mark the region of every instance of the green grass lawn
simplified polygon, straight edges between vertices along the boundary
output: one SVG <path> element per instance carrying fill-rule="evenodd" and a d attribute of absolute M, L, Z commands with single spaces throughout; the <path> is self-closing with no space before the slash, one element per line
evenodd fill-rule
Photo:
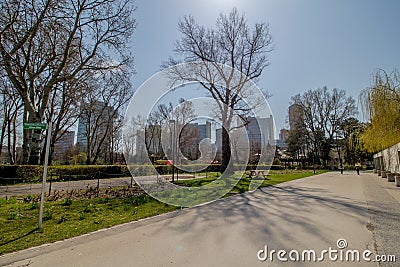
<path fill-rule="evenodd" d="M 99 197 L 91 199 L 65 199 L 57 201 L 45 202 L 42 231 L 37 229 L 38 222 L 39 204 L 22 197 L 5 199 L 0 197 L 0 255 L 11 252 L 80 235 L 119 224 L 173 211 L 179 208 L 162 203 L 147 195 L 139 195 L 125 198 L 117 197 Z M 268 186 L 313 175 L 313 171 L 270 171 L 269 179 L 264 181 L 261 186 Z M 181 180 L 176 183 L 186 186 L 201 186 L 211 182 L 216 179 L 217 174 L 208 173 L 208 178 L 189 180 Z M 239 193 L 247 192 L 250 181 L 249 178 L 243 177 L 226 197 Z"/>
<path fill-rule="evenodd" d="M 314 172 L 311 170 L 284 170 L 280 171 L 270 170 L 269 173 L 268 179 L 265 179 L 259 187 L 265 187 L 289 181 L 298 179 L 303 178 L 314 175 Z M 174 183 L 184 186 L 193 187 L 203 186 L 210 183 L 216 179 L 216 175 L 212 175 L 207 178 L 194 179 L 190 180 L 181 180 Z M 251 179 L 244 175 L 230 192 L 227 196 L 239 193 L 243 193 L 249 191 L 249 186 Z M 326 172 L 325 170 L 319 170 L 315 173 L 318 174 Z"/>
<path fill-rule="evenodd" d="M 115 225 L 140 219 L 172 211 L 177 209 L 177 207 L 167 205 L 159 202 L 147 195 L 143 195 L 127 198 L 98 198 L 87 200 L 74 200 L 66 199 L 58 201 L 45 203 L 43 219 L 43 230 L 37 230 L 39 212 L 38 203 L 24 203 L 13 198 L 7 200 L 4 198 L 0 199 L 0 255 L 6 253 L 23 249 L 80 235 Z"/>

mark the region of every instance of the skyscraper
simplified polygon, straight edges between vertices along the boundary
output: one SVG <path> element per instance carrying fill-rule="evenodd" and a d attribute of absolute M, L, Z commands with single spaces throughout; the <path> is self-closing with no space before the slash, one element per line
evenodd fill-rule
<path fill-rule="evenodd" d="M 289 125 L 291 130 L 300 127 L 302 124 L 303 126 L 304 117 L 303 110 L 300 104 L 291 104 L 293 105 L 289 106 Z"/>
<path fill-rule="evenodd" d="M 86 151 L 88 143 L 87 143 L 89 135 L 92 141 L 97 141 L 96 135 L 98 137 L 106 135 L 111 135 L 114 123 L 118 114 L 115 114 L 113 107 L 107 105 L 103 102 L 99 101 L 95 101 L 92 103 L 85 103 L 84 105 L 89 107 L 83 111 L 78 121 L 77 144 L 81 151 Z M 103 142 L 103 145 L 110 145 L 106 143 L 108 142 Z M 109 140 L 106 137 L 105 140 Z"/>
<path fill-rule="evenodd" d="M 68 152 L 73 146 L 74 145 L 75 131 L 67 131 L 63 133 L 63 135 L 55 142 L 54 147 L 54 152 L 53 159 L 56 160 L 65 160 L 67 159 L 66 155 Z"/>

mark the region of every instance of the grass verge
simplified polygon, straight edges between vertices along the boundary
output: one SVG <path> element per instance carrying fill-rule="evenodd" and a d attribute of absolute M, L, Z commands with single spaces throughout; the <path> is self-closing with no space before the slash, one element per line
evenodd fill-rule
<path fill-rule="evenodd" d="M 265 179 L 259 187 L 265 187 L 289 181 L 298 179 L 303 178 L 314 175 L 314 172 L 311 170 L 286 170 L 282 171 L 274 170 L 270 170 L 269 173 L 268 179 Z M 180 180 L 174 183 L 184 186 L 192 187 L 196 187 L 203 186 L 212 182 L 218 177 L 213 175 L 211 177 L 205 178 L 186 180 Z M 244 175 L 235 186 L 227 195 L 228 196 L 234 195 L 234 194 L 247 192 L 250 184 L 251 178 Z M 328 171 L 324 170 L 318 170 L 315 174 L 320 174 Z"/>
<path fill-rule="evenodd" d="M 38 230 L 38 203 L 24 203 L 14 198 L 6 199 L 4 198 L 0 199 L 0 255 L 11 252 L 80 235 L 119 224 L 136 220 L 172 211 L 177 209 L 177 207 L 167 205 L 159 202 L 147 195 L 141 195 L 139 196 L 124 198 L 97 198 L 85 200 L 76 200 L 66 199 L 58 201 L 45 203 L 43 219 L 43 226 L 42 230 Z"/>
<path fill-rule="evenodd" d="M 145 194 L 139 196 L 119 197 L 107 197 L 103 196 L 91 199 L 72 199 L 68 198 L 56 201 L 45 202 L 43 221 L 43 229 L 37 229 L 38 222 L 39 206 L 38 202 L 32 201 L 26 201 L 26 199 L 34 199 L 36 197 L 0 198 L 0 255 L 47 243 L 69 238 L 116 225 L 177 210 L 177 207 L 162 203 Z M 270 171 L 270 177 L 262 183 L 261 187 L 268 186 L 313 175 L 313 171 Z M 211 175 L 207 178 L 177 181 L 177 183 L 184 186 L 201 186 L 216 180 L 216 175 Z M 225 197 L 248 191 L 250 179 L 244 176 L 233 189 Z"/>

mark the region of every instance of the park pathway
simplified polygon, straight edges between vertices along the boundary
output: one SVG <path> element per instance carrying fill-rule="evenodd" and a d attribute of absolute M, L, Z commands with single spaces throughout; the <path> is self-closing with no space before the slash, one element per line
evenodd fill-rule
<path fill-rule="evenodd" d="M 104 188 L 125 186 L 132 187 L 136 182 L 130 177 L 123 177 L 119 178 L 114 178 L 83 180 L 76 181 L 54 182 L 51 183 L 47 180 L 45 193 L 48 193 L 50 188 L 52 192 L 64 190 L 65 191 L 85 189 L 92 187 L 93 188 L 97 188 L 98 185 L 100 188 Z M 38 184 L 28 184 L 6 185 L 0 186 L 0 198 L 13 196 L 14 197 L 26 195 L 31 194 L 40 194 L 41 192 L 42 184 L 36 183 Z M 203 178 L 204 176 L 183 175 L 181 174 L 178 179 L 192 179 Z M 164 175 L 160 177 L 170 179 L 170 175 Z"/>
<path fill-rule="evenodd" d="M 17 185 L 10 185 L 0 186 L 0 197 L 21 196 L 29 194 L 40 194 L 41 192 L 42 184 L 19 184 Z M 51 191 L 72 190 L 85 189 L 91 187 L 96 189 L 98 181 L 96 178 L 91 180 L 70 181 L 64 182 L 55 182 L 51 183 Z M 131 177 L 125 177 L 121 178 L 99 179 L 99 188 L 106 188 L 110 186 L 131 186 Z M 48 181 L 46 184 L 46 193 L 50 192 L 49 191 L 50 184 Z"/>
<path fill-rule="evenodd" d="M 323 174 L 293 181 L 224 199 L 203 205 L 170 213 L 92 233 L 87 235 L 10 254 L 0 257 L 0 265 L 19 266 L 280 266 L 283 262 L 278 260 L 277 252 L 263 262 L 257 259 L 265 256 L 265 247 L 269 252 L 283 250 L 288 253 L 282 257 L 287 258 L 290 251 L 302 252 L 315 250 L 319 259 L 322 254 L 325 259 L 319 262 L 307 261 L 294 262 L 290 260 L 283 266 L 399 266 L 398 263 L 388 263 L 366 262 L 361 258 L 359 262 L 347 262 L 339 259 L 332 261 L 327 254 L 320 253 L 326 250 L 337 250 L 337 255 L 345 255 L 348 250 L 356 250 L 362 253 L 366 250 L 372 251 L 371 260 L 377 255 L 395 255 L 400 262 L 400 221 L 400 190 L 386 180 L 370 173 L 363 173 L 359 176 L 352 172 L 344 173 L 330 172 Z"/>

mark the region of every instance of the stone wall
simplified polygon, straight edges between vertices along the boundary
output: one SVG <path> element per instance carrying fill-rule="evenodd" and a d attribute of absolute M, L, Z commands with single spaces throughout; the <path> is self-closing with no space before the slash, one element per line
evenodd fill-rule
<path fill-rule="evenodd" d="M 376 169 L 381 170 L 389 171 L 393 173 L 400 173 L 400 143 L 399 143 L 395 145 L 378 153 L 374 155 L 374 164 Z"/>

